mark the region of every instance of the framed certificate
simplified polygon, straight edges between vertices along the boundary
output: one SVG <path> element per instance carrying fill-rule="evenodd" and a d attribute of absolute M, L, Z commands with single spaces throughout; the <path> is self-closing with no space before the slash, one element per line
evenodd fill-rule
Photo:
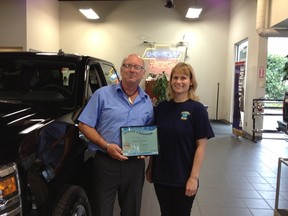
<path fill-rule="evenodd" d="M 123 154 L 125 156 L 138 156 L 157 155 L 158 153 L 158 145 L 157 130 L 157 126 L 126 126 L 120 128 Z"/>

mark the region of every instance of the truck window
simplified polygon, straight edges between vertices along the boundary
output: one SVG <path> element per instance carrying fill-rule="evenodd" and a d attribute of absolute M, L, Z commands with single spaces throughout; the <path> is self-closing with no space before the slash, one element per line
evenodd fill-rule
<path fill-rule="evenodd" d="M 109 84 L 107 85 L 118 83 L 119 81 L 119 76 L 116 70 L 110 65 L 103 63 L 105 64 L 102 64 L 103 71 L 107 82 Z"/>
<path fill-rule="evenodd" d="M 71 90 L 72 92 L 72 82 L 71 74 L 75 73 L 76 64 L 58 61 L 52 61 L 29 59 L 1 59 L 0 68 L 0 98 L 18 100 L 41 101 L 55 101 L 64 100 L 68 98 L 72 95 Z"/>
<path fill-rule="evenodd" d="M 89 83 L 92 93 L 102 86 L 105 86 L 106 82 L 109 85 L 114 84 L 119 82 L 119 77 L 115 69 L 110 65 L 103 63 L 101 65 L 95 64 L 90 65 L 89 74 Z M 103 70 L 104 78 L 103 76 L 100 70 L 102 69 Z"/>

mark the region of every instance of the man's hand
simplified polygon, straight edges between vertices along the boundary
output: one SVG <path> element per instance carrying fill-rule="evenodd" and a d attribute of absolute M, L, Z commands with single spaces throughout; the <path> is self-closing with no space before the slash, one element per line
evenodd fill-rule
<path fill-rule="evenodd" d="M 121 161 L 129 160 L 128 159 L 128 157 L 124 156 L 123 157 L 123 152 L 121 148 L 116 144 L 114 144 L 110 143 L 109 146 L 107 146 L 106 152 L 114 159 Z"/>

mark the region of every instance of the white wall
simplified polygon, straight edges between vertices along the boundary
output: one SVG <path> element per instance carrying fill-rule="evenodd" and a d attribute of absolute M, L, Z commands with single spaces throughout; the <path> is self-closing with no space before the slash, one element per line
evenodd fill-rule
<path fill-rule="evenodd" d="M 57 0 L 1 0 L 0 15 L 0 27 L 1 31 L 0 42 L 0 47 L 21 47 L 25 50 L 33 49 L 47 51 L 54 51 L 59 49 L 59 5 Z"/>
<path fill-rule="evenodd" d="M 21 47 L 26 50 L 26 1 L 20 0 L 1 0 L 0 13 L 0 35 L 1 33 L 0 40 L 0 47 Z"/>
<path fill-rule="evenodd" d="M 184 19 L 184 15 L 175 9 L 168 9 L 164 7 L 162 1 L 124 1 L 126 2 L 113 1 L 93 2 L 93 9 L 103 18 L 98 21 L 88 21 L 78 12 L 79 3 L 71 2 L 60 2 L 60 44 L 62 49 L 66 52 L 73 52 L 91 55 L 110 60 L 119 68 L 123 57 L 130 53 L 135 53 L 142 55 L 147 46 L 143 45 L 143 41 L 145 40 L 162 44 L 175 44 L 183 39 L 183 35 L 185 35 L 185 39 L 189 44 L 188 53 L 189 59 L 187 62 L 192 64 L 196 72 L 199 85 L 198 91 L 201 101 L 209 106 L 209 115 L 211 119 L 215 119 L 216 111 L 217 83 L 220 82 L 220 100 L 219 104 L 223 104 L 224 85 L 222 85 L 222 80 L 225 75 L 227 60 L 227 49 L 229 14 L 229 7 L 228 0 L 221 0 L 222 4 L 214 5 L 213 9 L 204 11 L 199 21 L 191 21 Z M 224 118 L 223 114 L 220 118 Z"/>
<path fill-rule="evenodd" d="M 288 9 L 288 1 L 286 0 L 272 0 L 271 3 L 271 10 L 270 14 L 271 14 L 270 22 L 270 26 L 274 26 L 274 25 L 279 23 L 283 21 L 284 20 L 286 20 L 286 24 L 288 21 L 287 13 Z"/>
<path fill-rule="evenodd" d="M 233 117 L 233 89 L 234 81 L 233 83 L 234 76 L 235 44 L 247 38 L 249 44 L 248 47 L 248 54 L 246 75 L 245 98 L 245 113 L 243 130 L 251 135 L 253 126 L 252 115 L 252 106 L 253 99 L 263 98 L 265 94 L 265 78 L 259 78 L 259 72 L 260 68 L 264 68 L 266 71 L 267 63 L 267 47 L 268 38 L 260 37 L 256 32 L 256 21 L 257 1 L 245 0 L 240 1 L 236 0 L 233 0 L 231 4 L 231 14 L 229 36 L 228 62 L 227 66 L 225 98 L 223 113 L 225 117 L 224 118 L 232 123 Z M 281 21 L 278 19 L 287 19 L 287 9 L 282 9 L 287 8 L 287 4 L 282 4 L 283 2 L 279 0 L 272 0 L 271 6 L 273 5 L 267 13 L 267 15 L 275 14 L 271 17 L 266 17 L 265 20 L 269 20 L 271 21 L 264 26 L 270 29 L 272 20 L 279 22 Z M 256 123 L 256 128 L 262 128 L 262 122 L 259 118 Z M 279 9 L 276 14 L 274 10 L 277 4 L 277 8 L 283 7 L 281 10 Z"/>
<path fill-rule="evenodd" d="M 26 30 L 27 32 L 27 50 L 31 49 L 43 51 L 54 51 L 59 49 L 59 6 L 57 0 L 26 0 L 27 4 L 27 18 L 26 16 L 27 26 Z"/>
<path fill-rule="evenodd" d="M 252 133 L 253 124 L 252 119 L 252 105 L 253 99 L 263 97 L 265 93 L 265 86 L 260 86 L 265 82 L 265 78 L 258 78 L 259 69 L 262 67 L 266 69 L 267 49 L 267 38 L 261 38 L 256 32 L 256 15 L 257 3 L 256 1 L 246 0 L 239 1 L 233 0 L 231 6 L 231 13 L 232 15 L 230 20 L 229 43 L 228 59 L 225 90 L 225 100 L 223 108 L 225 118 L 231 122 L 233 121 L 233 113 L 234 73 L 235 51 L 235 45 L 241 41 L 248 39 L 248 53 L 246 71 L 245 101 L 245 113 L 243 126 L 243 130 L 250 134 Z"/>

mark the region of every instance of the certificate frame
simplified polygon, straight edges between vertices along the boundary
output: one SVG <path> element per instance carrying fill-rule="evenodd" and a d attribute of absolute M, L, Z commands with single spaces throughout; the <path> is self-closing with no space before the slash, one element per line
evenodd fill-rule
<path fill-rule="evenodd" d="M 123 155 L 128 157 L 133 156 L 142 156 L 157 155 L 159 151 L 158 146 L 158 130 L 156 125 L 150 125 L 148 126 L 124 126 L 120 128 L 121 140 Z"/>

